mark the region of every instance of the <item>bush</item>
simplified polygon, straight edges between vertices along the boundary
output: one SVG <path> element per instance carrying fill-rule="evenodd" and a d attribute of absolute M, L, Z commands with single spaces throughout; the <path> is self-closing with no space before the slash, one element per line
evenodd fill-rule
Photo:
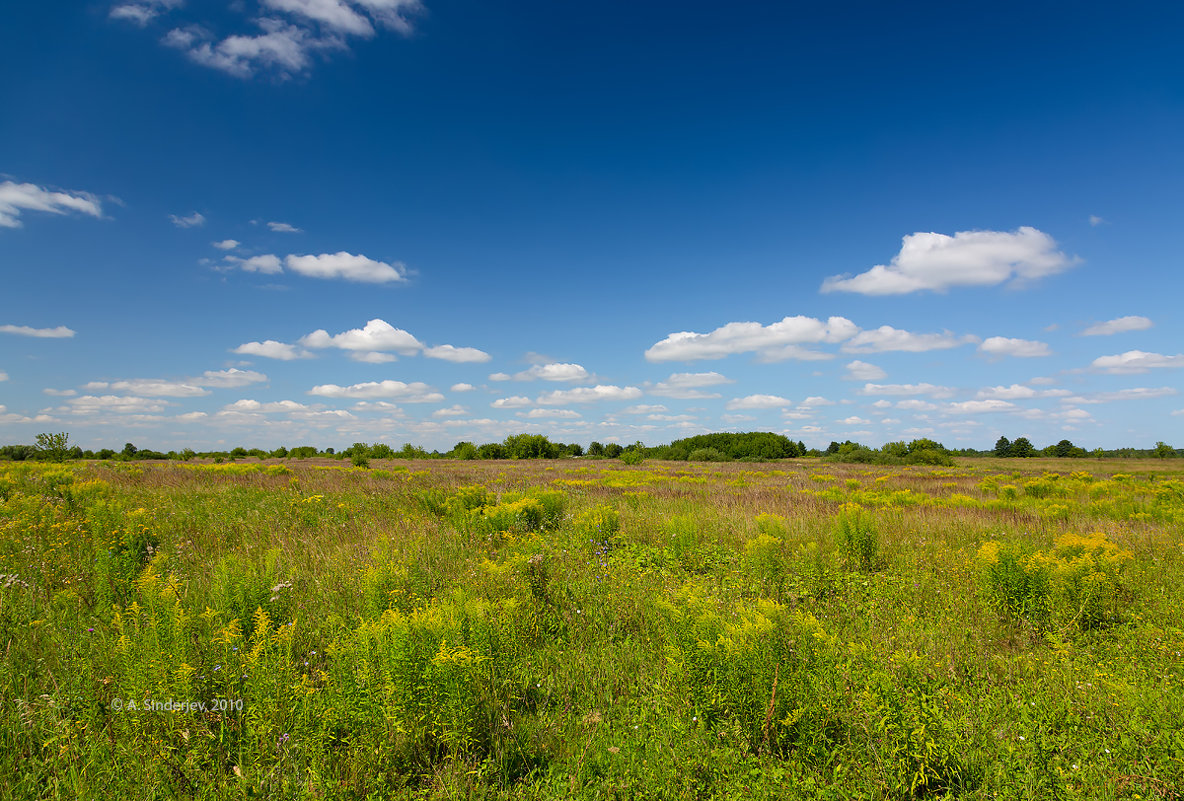
<path fill-rule="evenodd" d="M 638 465 L 642 463 L 644 459 L 642 452 L 639 450 L 625 450 L 620 457 L 620 463 L 627 465 Z"/>
<path fill-rule="evenodd" d="M 716 449 L 708 447 L 709 448 L 700 448 L 690 452 L 688 456 L 688 461 L 707 462 L 724 462 L 732 460 L 727 455 Z"/>
<path fill-rule="evenodd" d="M 881 558 L 879 552 L 878 534 L 871 519 L 855 504 L 846 504 L 835 519 L 834 528 L 835 540 L 848 564 L 862 571 L 871 571 L 881 567 Z"/>
<path fill-rule="evenodd" d="M 1027 555 L 1019 545 L 1003 545 L 993 540 L 981 545 L 977 555 L 982 591 L 988 603 L 1003 616 L 1015 620 L 1023 620 L 1040 629 L 1057 628 L 1087 630 L 1120 618 L 1127 600 L 1123 582 L 1126 565 L 1133 559 L 1132 555 L 1107 539 L 1103 532 L 1087 536 L 1068 534 L 1058 538 L 1051 552 L 1037 551 Z"/>

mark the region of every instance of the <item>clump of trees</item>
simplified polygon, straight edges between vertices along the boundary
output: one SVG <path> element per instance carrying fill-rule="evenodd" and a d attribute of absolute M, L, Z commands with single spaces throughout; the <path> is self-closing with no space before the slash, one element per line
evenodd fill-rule
<path fill-rule="evenodd" d="M 806 446 L 800 442 L 795 442 L 784 436 L 768 432 L 752 432 L 748 433 L 720 433 L 699 435 L 673 441 L 670 445 L 647 449 L 647 456 L 652 458 L 685 461 L 761 461 L 773 459 L 796 458 L 806 456 Z"/>
<path fill-rule="evenodd" d="M 830 461 L 850 463 L 885 464 L 904 464 L 953 465 L 952 453 L 940 443 L 926 438 L 919 438 L 907 443 L 900 441 L 886 443 L 877 450 L 850 440 L 840 443 L 832 441 L 825 452 L 825 457 Z"/>

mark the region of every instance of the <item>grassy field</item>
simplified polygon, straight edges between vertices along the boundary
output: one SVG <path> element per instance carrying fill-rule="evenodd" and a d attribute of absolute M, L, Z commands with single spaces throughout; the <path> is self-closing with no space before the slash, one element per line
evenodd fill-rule
<path fill-rule="evenodd" d="M 1184 472 L 1176 461 L 967 460 L 952 468 L 873 468 L 802 460 L 763 464 L 646 463 L 632 468 L 608 461 L 376 463 L 367 471 L 332 462 L 0 464 L 0 794 L 18 798 L 779 798 L 1170 799 L 1184 797 Z"/>

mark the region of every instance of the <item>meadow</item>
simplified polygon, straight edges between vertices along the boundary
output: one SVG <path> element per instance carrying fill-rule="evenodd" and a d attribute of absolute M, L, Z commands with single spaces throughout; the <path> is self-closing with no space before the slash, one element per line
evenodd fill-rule
<path fill-rule="evenodd" d="M 711 464 L 569 460 L 374 462 L 368 470 L 331 460 L 160 464 L 0 462 L 0 793 L 15 798 L 289 798 L 742 799 L 761 798 L 1174 799 L 1184 796 L 1184 471 L 1177 460 L 963 459 L 953 467 L 843 465 L 817 459 Z"/>

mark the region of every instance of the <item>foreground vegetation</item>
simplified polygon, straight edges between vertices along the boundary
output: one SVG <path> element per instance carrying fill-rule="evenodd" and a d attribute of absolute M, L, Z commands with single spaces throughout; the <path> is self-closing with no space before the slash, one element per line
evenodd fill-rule
<path fill-rule="evenodd" d="M 226 798 L 1179 798 L 1184 792 L 1184 550 L 1184 475 L 1175 462 L 1025 459 L 962 460 L 954 466 L 849 464 L 807 459 L 751 464 L 488 461 L 371 462 L 368 470 L 333 461 L 0 463 L 0 782 L 13 797 Z"/>

